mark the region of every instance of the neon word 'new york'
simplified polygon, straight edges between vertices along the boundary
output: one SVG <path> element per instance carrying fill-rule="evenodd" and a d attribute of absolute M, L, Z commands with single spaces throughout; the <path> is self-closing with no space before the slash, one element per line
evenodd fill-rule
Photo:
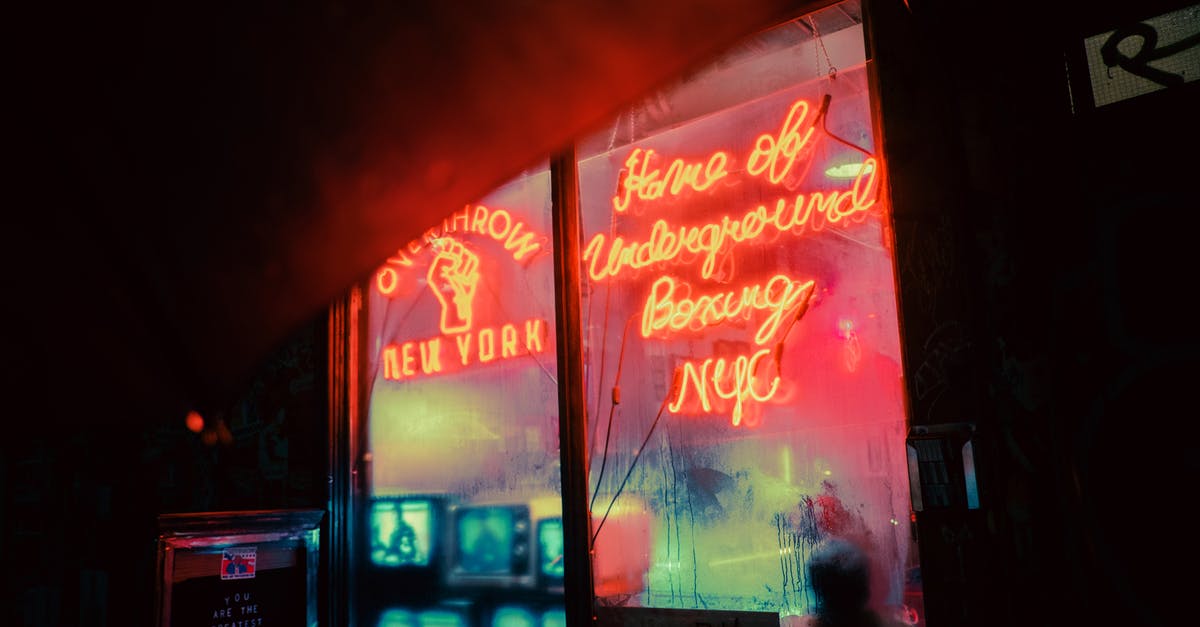
<path fill-rule="evenodd" d="M 485 364 L 490 362 L 544 352 L 547 327 L 545 320 L 531 319 L 524 322 L 523 331 L 518 324 L 508 323 L 498 327 L 486 327 L 473 332 L 386 345 L 381 352 L 384 379 L 389 380 L 405 380 L 421 375 L 433 375 L 451 371 L 476 363 Z M 449 359 L 457 358 L 456 363 L 447 359 L 443 352 L 456 351 Z"/>

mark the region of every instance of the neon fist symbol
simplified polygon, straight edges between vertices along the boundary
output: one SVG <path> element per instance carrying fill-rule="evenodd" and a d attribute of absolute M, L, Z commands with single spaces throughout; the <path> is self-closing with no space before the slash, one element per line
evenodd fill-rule
<path fill-rule="evenodd" d="M 465 248 L 462 244 L 451 238 L 441 238 L 435 246 L 437 253 L 430 266 L 427 277 L 430 288 L 441 305 L 440 329 L 444 333 L 456 333 L 470 330 L 472 323 L 472 305 L 480 277 L 478 256 Z"/>

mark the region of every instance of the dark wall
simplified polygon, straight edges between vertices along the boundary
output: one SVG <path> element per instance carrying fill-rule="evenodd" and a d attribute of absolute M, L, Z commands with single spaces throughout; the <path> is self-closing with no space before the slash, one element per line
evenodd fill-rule
<path fill-rule="evenodd" d="M 28 396 L 6 434 L 0 466 L 0 539 L 0 558 L 12 566 L 4 569 L 5 602 L 0 609 L 0 623 L 7 625 L 154 625 L 156 516 L 160 513 L 292 508 L 325 508 L 327 487 L 326 322 L 320 318 L 302 328 L 264 361 L 233 403 L 207 418 L 205 430 L 198 434 L 187 429 L 184 413 L 154 422 L 129 411 L 93 409 L 95 420 L 75 420 L 73 430 L 38 428 L 39 403 L 72 402 L 86 415 L 89 398 L 72 393 L 72 375 L 66 367 L 50 373 L 45 390 L 23 390 Z"/>
<path fill-rule="evenodd" d="M 1191 383 L 1200 372 L 1196 325 L 1188 318 L 1196 218 L 1194 190 L 1200 102 L 1195 83 L 1096 109 L 1090 104 L 1077 54 L 1084 38 L 1188 4 L 1184 2 L 1145 2 L 1118 8 L 1078 2 L 1025 4 L 912 0 L 871 2 L 886 151 L 891 174 L 910 413 L 914 426 L 964 422 L 975 424 L 982 504 L 979 510 L 931 511 L 917 517 L 928 625 L 1168 625 L 1186 606 L 1190 535 L 1183 512 L 1189 505 L 1183 478 L 1197 476 Z"/>

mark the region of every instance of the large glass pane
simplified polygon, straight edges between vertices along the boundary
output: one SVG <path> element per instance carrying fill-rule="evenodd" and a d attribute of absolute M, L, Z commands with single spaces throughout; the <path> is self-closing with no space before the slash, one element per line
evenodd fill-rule
<path fill-rule="evenodd" d="M 585 350 L 595 591 L 600 604 L 663 608 L 778 611 L 782 617 L 810 613 L 815 602 L 808 568 L 815 548 L 836 538 L 863 548 L 871 566 L 870 601 L 876 611 L 914 621 L 916 553 L 910 539 L 902 372 L 888 209 L 884 196 L 858 4 L 844 3 L 762 33 L 711 65 L 618 117 L 612 125 L 581 143 L 580 167 Z"/>
<path fill-rule="evenodd" d="M 550 179 L 547 166 L 523 174 L 482 199 L 455 212 L 419 238 L 401 247 L 373 276 L 367 304 L 367 363 L 369 386 L 367 414 L 368 486 L 360 515 L 363 539 L 359 623 L 365 625 L 488 625 L 517 616 L 556 616 L 562 612 L 562 537 L 555 346 Z"/>

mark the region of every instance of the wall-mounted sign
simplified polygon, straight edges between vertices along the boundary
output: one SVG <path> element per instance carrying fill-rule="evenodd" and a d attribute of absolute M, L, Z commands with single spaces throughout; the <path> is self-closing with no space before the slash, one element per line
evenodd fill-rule
<path fill-rule="evenodd" d="M 468 205 L 399 250 L 376 273 L 374 287 L 384 298 L 408 300 L 427 296 L 437 302 L 437 333 L 407 338 L 381 346 L 383 379 L 397 381 L 457 371 L 468 367 L 545 352 L 548 335 L 548 321 L 540 317 L 509 319 L 497 305 L 498 295 L 507 292 L 506 278 L 499 264 L 506 262 L 521 270 L 540 257 L 548 245 L 548 236 L 537 232 L 509 210 L 479 205 Z"/>
<path fill-rule="evenodd" d="M 1139 22 L 1124 25 L 1114 30 L 1088 37 L 1084 43 L 1095 106 L 1099 107 L 1200 79 L 1200 3 Z"/>
<path fill-rule="evenodd" d="M 245 512 L 208 512 L 189 514 L 166 514 L 159 517 L 158 561 L 159 577 L 157 602 L 159 627 L 270 627 L 278 625 L 314 625 L 318 623 L 316 590 L 319 553 L 319 527 L 323 512 L 319 510 L 268 510 Z"/>
<path fill-rule="evenodd" d="M 718 327 L 747 328 L 742 344 L 723 343 L 727 351 L 677 359 L 666 407 L 672 413 L 729 415 L 732 426 L 740 426 L 750 405 L 771 402 L 784 384 L 779 358 L 788 332 L 805 314 L 821 286 L 813 276 L 788 272 L 740 274 L 738 260 L 768 244 L 787 245 L 804 237 L 862 221 L 878 204 L 878 162 L 869 154 L 860 157 L 845 174 L 827 177 L 819 190 L 803 185 L 817 155 L 814 145 L 830 103 L 827 97 L 819 105 L 800 97 L 747 144 L 713 151 L 700 158 L 663 154 L 642 146 L 631 147 L 619 173 L 611 206 L 612 214 L 623 216 L 630 232 L 597 231 L 587 241 L 582 255 L 588 277 L 594 282 L 648 281 L 638 312 L 641 337 L 665 342 L 702 336 Z M 758 203 L 721 205 L 720 211 L 705 210 L 723 190 L 752 185 L 764 190 Z M 679 211 L 680 203 L 695 202 L 698 211 Z"/>

